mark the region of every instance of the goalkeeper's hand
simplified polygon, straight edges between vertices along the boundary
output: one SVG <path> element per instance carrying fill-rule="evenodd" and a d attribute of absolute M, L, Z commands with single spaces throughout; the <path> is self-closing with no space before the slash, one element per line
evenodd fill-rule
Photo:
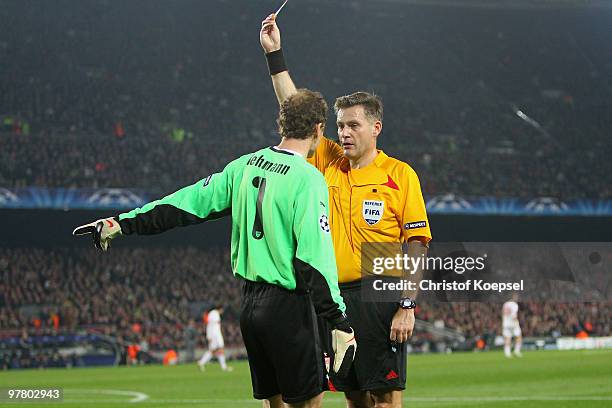
<path fill-rule="evenodd" d="M 73 232 L 73 235 L 78 236 L 88 234 L 92 234 L 93 241 L 95 247 L 105 252 L 110 246 L 110 241 L 118 236 L 122 234 L 120 225 L 112 216 L 111 218 L 101 219 L 91 223 L 77 227 Z"/>
<path fill-rule="evenodd" d="M 332 346 L 334 353 L 334 358 L 333 371 L 340 377 L 347 377 L 356 353 L 357 347 L 354 330 L 351 327 L 345 317 L 343 320 L 334 324 L 334 327 L 331 332 L 332 336 Z"/>

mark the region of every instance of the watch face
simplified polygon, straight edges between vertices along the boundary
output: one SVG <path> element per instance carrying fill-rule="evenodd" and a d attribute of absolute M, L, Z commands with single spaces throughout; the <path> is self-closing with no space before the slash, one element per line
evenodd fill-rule
<path fill-rule="evenodd" d="M 400 306 L 403 308 L 407 309 L 414 308 L 415 304 L 414 303 L 411 299 L 403 299 L 401 300 L 400 301 Z"/>

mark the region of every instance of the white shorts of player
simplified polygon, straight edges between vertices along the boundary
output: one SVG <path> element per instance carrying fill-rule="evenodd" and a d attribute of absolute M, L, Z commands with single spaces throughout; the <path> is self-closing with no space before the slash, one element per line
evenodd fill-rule
<path fill-rule="evenodd" d="M 208 349 L 211 351 L 222 348 L 224 348 L 224 341 L 222 335 L 215 335 L 207 338 L 208 342 Z"/>
<path fill-rule="evenodd" d="M 516 325 L 512 325 L 504 326 L 503 327 L 502 333 L 504 337 L 515 337 L 522 336 L 522 332 L 520 327 L 517 323 Z"/>

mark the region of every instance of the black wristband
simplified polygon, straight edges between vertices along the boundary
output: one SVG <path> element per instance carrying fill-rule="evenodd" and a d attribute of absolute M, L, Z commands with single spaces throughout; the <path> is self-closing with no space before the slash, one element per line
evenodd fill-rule
<path fill-rule="evenodd" d="M 333 329 L 338 329 L 345 332 L 350 333 L 352 332 L 352 329 L 348 320 L 348 319 L 344 313 L 342 313 L 341 317 L 334 319 L 330 322 Z"/>
<path fill-rule="evenodd" d="M 265 54 L 268 66 L 269 72 L 271 76 L 287 70 L 287 66 L 286 66 L 282 49 L 274 51 Z"/>

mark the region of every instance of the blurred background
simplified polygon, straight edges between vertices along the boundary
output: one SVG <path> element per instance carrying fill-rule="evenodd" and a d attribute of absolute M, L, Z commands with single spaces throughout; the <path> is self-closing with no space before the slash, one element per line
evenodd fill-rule
<path fill-rule="evenodd" d="M 0 222 L 0 368 L 15 368 L 160 362 L 169 349 L 178 351 L 180 361 L 189 361 L 206 347 L 203 314 L 213 303 L 226 305 L 223 328 L 229 355 L 244 356 L 238 325 L 239 286 L 230 271 L 228 220 L 172 231 L 161 236 L 117 240 L 109 253 L 99 254 L 90 244 L 69 235 L 75 226 L 132 208 L 214 173 L 239 155 L 279 142 L 276 127 L 277 105 L 258 38 L 261 20 L 281 4 L 273 1 L 28 0 L 4 3 L 0 9 Z M 612 242 L 612 9 L 609 2 L 584 0 L 388 1 L 290 0 L 279 18 L 285 56 L 295 84 L 322 92 L 331 106 L 335 98 L 361 89 L 381 95 L 385 106 L 384 128 L 378 144 L 386 153 L 410 164 L 420 176 L 435 241 L 479 241 Z M 417 330 L 411 346 L 414 352 L 496 349 L 501 345 L 501 303 L 420 303 Z M 610 336 L 610 287 L 602 287 L 599 302 L 579 303 L 521 302 L 519 312 L 526 349 L 559 348 L 559 339 Z M 335 116 L 329 111 L 327 135 L 336 140 Z"/>

